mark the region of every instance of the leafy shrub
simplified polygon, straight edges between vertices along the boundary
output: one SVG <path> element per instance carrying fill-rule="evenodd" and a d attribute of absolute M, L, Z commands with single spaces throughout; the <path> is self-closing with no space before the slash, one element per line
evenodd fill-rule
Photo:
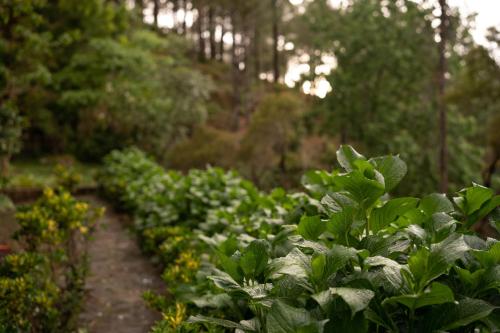
<path fill-rule="evenodd" d="M 73 325 L 77 308 L 82 295 L 87 266 L 86 255 L 86 244 L 95 220 L 102 214 L 103 209 L 90 209 L 87 203 L 77 200 L 64 190 L 46 189 L 43 194 L 34 204 L 20 208 L 16 216 L 19 227 L 14 236 L 23 246 L 26 252 L 11 254 L 0 261 L 0 332 L 67 332 Z"/>
<path fill-rule="evenodd" d="M 207 165 L 217 166 L 225 168 L 229 168 L 235 165 L 235 160 L 238 150 L 238 135 L 228 131 L 221 130 L 207 126 L 200 126 L 195 129 L 193 134 L 190 138 L 180 142 L 171 149 L 168 154 L 169 158 L 168 161 L 170 167 L 183 170 L 187 170 L 191 168 L 203 168 Z"/>
<path fill-rule="evenodd" d="M 241 142 L 241 149 L 239 153 L 240 161 L 244 164 L 240 167 L 259 186 L 272 186 L 277 182 L 281 184 L 289 182 L 287 174 L 297 168 L 297 163 L 293 163 L 293 155 L 298 149 L 301 131 L 301 112 L 304 108 L 303 102 L 299 96 L 288 92 L 283 92 L 267 96 L 262 100 L 252 117 L 249 128 Z"/>
<path fill-rule="evenodd" d="M 172 229 L 161 229 L 155 226 L 141 234 L 156 236 L 144 238 L 150 252 L 157 253 L 170 241 L 173 247 L 166 247 L 165 271 L 163 276 L 168 282 L 174 297 L 148 294 L 146 298 L 150 304 L 164 313 L 165 319 L 154 327 L 153 332 L 214 332 L 218 331 L 257 332 L 424 332 L 440 331 L 471 332 L 478 331 L 493 332 L 498 330 L 500 271 L 499 242 L 493 239 L 483 240 L 470 231 L 472 226 L 489 215 L 493 226 L 498 227 L 498 209 L 500 197 L 491 190 L 478 185 L 462 190 L 451 200 L 441 194 L 432 194 L 420 198 L 391 196 L 407 171 L 406 164 L 397 156 L 386 156 L 367 159 L 348 146 L 342 146 L 336 154 L 343 171 L 310 171 L 303 176 L 303 183 L 309 194 L 288 194 L 279 188 L 268 194 L 262 193 L 246 182 L 220 171 L 194 171 L 184 178 L 184 218 L 177 221 L 184 228 L 193 228 L 179 244 Z"/>
<path fill-rule="evenodd" d="M 66 166 L 62 164 L 58 164 L 55 168 L 55 172 L 58 186 L 63 188 L 69 191 L 69 192 L 73 192 L 82 181 L 82 177 L 74 168 L 70 166 Z"/>
<path fill-rule="evenodd" d="M 56 306 L 59 299 L 59 295 L 60 289 L 51 278 L 51 272 L 48 258 L 39 254 L 31 253 L 22 253 L 9 255 L 0 261 L 0 332 L 14 332 L 18 331 L 25 332 L 31 332 L 56 331 L 58 327 L 60 312 Z"/>

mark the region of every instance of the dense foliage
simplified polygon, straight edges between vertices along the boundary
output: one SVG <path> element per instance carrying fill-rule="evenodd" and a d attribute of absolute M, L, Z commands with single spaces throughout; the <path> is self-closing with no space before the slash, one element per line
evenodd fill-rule
<path fill-rule="evenodd" d="M 134 143 L 161 157 L 168 147 L 188 134 L 192 126 L 205 120 L 207 116 L 206 101 L 212 88 L 211 80 L 192 67 L 192 62 L 188 57 L 189 43 L 177 36 L 161 36 L 141 25 L 135 23 L 135 15 L 127 10 L 125 5 L 101 0 L 64 1 L 24 0 L 12 2 L 3 1 L 0 11 L 0 75 L 1 155 L 16 153 L 18 149 L 8 148 L 19 145 L 20 131 L 16 120 L 21 114 L 27 121 L 24 138 L 30 145 L 25 145 L 25 151 L 32 154 L 62 152 L 72 153 L 83 159 L 96 161 L 112 149 Z M 8 116 L 9 130 L 3 130 L 4 120 Z M 12 143 L 7 145 L 7 137 Z"/>
<path fill-rule="evenodd" d="M 414 166 L 396 191 L 408 194 L 429 193 L 437 189 L 439 163 L 436 143 L 439 137 L 437 118 L 439 97 L 436 76 L 439 54 L 436 39 L 436 7 L 411 1 L 347 0 L 336 6 L 327 0 L 297 1 L 156 0 L 124 1 L 88 0 L 24 0 L 3 2 L 0 14 L 0 118 L 10 126 L 0 125 L 0 156 L 5 174 L 10 156 L 19 153 L 29 156 L 51 153 L 72 154 L 85 161 L 96 161 L 113 149 L 134 145 L 154 155 L 161 163 L 173 168 L 203 168 L 207 164 L 235 169 L 261 187 L 299 187 L 301 174 L 309 168 L 321 168 L 336 161 L 330 157 L 339 144 L 354 143 L 361 151 L 379 155 L 386 151 L 399 151 L 404 159 Z M 473 21 L 461 17 L 457 8 L 450 7 L 446 56 L 449 66 L 444 99 L 447 105 L 448 145 L 450 190 L 458 190 L 472 180 L 496 189 L 499 184 L 495 133 L 493 123 L 498 112 L 499 65 L 494 56 L 499 34 L 493 28 L 488 35 L 490 48 L 475 44 L 469 32 Z M 319 82 L 332 88 L 323 98 L 306 98 L 301 90 L 318 93 Z"/>
<path fill-rule="evenodd" d="M 280 188 L 268 194 L 260 192 L 234 174 L 215 169 L 192 172 L 186 176 L 166 172 L 137 150 L 112 153 L 106 160 L 101 181 L 104 190 L 119 200 L 119 204 L 135 215 L 138 235 L 144 250 L 158 258 L 165 269 L 163 276 L 173 297 L 149 293 L 144 296 L 150 304 L 164 313 L 164 319 L 154 328 L 153 332 L 187 332 L 235 330 L 239 332 L 399 332 L 442 331 L 473 332 L 476 328 L 488 333 L 498 330 L 499 282 L 499 242 L 490 238 L 483 240 L 470 231 L 471 226 L 490 215 L 491 224 L 498 229 L 498 209 L 500 197 L 487 188 L 476 185 L 458 192 L 452 201 L 442 194 L 433 194 L 422 197 L 395 197 L 391 195 L 406 173 L 406 165 L 397 155 L 367 159 L 348 146 L 342 146 L 336 154 L 343 171 L 312 171 L 304 175 L 303 182 L 309 194 L 288 194 Z"/>
<path fill-rule="evenodd" d="M 87 203 L 77 200 L 64 190 L 46 189 L 41 197 L 31 205 L 20 208 L 16 215 L 19 227 L 14 236 L 23 245 L 24 251 L 11 254 L 0 260 L 0 332 L 67 332 L 75 327 L 75 320 L 83 290 L 87 268 L 86 245 L 95 221 L 102 213 L 102 209 L 91 209 Z"/>
<path fill-rule="evenodd" d="M 434 39 L 437 34 L 433 9 L 409 0 L 395 2 L 371 0 L 346 1 L 344 5 L 334 8 L 324 0 L 316 0 L 307 5 L 307 12 L 296 18 L 299 30 L 295 41 L 310 54 L 321 55 L 311 57 L 310 68 L 322 63 L 321 56 L 325 54 L 335 57 L 336 68 L 326 74 L 318 75 L 328 80 L 333 91 L 318 103 L 318 130 L 333 138 L 338 138 L 341 143 L 354 143 L 364 151 L 374 154 L 380 154 L 387 151 L 398 151 L 407 162 L 414 166 L 398 188 L 399 193 L 412 194 L 429 193 L 436 190 L 438 181 L 438 155 L 436 147 L 439 137 L 437 117 L 439 97 L 437 91 L 436 71 L 438 59 L 438 48 Z M 449 157 L 449 177 L 451 190 L 458 190 L 472 180 L 478 183 L 482 181 L 481 172 L 485 164 L 487 143 L 483 135 L 489 130 L 481 125 L 493 120 L 492 109 L 497 109 L 498 100 L 497 93 L 492 91 L 498 84 L 498 65 L 485 47 L 473 45 L 469 31 L 471 23 L 461 17 L 456 8 L 450 8 L 447 13 L 449 17 L 447 55 L 450 76 L 446 83 L 451 87 L 446 90 Z M 318 76 L 312 70 L 307 78 Z"/>

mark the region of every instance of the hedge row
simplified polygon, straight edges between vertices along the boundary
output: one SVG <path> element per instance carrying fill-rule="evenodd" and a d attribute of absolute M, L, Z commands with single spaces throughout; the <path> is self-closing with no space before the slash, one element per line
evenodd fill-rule
<path fill-rule="evenodd" d="M 265 194 L 234 173 L 214 168 L 192 171 L 186 175 L 164 170 L 138 150 L 114 152 L 106 158 L 100 181 L 104 192 L 120 206 L 135 216 L 136 228 L 143 249 L 159 260 L 165 269 L 163 277 L 169 287 L 169 295 L 145 294 L 146 301 L 164 314 L 164 319 L 153 328 L 153 332 L 405 332 L 494 332 L 499 330 L 500 243 L 493 239 L 482 239 L 470 231 L 473 224 L 489 217 L 493 226 L 497 227 L 500 198 L 489 189 L 478 185 L 460 191 L 452 200 L 441 194 L 430 194 L 421 198 L 409 197 L 394 198 L 390 194 L 407 172 L 405 163 L 396 155 L 367 159 L 348 146 L 342 146 L 336 154 L 342 171 L 311 171 L 302 178 L 307 193 L 288 194 L 281 188 Z"/>

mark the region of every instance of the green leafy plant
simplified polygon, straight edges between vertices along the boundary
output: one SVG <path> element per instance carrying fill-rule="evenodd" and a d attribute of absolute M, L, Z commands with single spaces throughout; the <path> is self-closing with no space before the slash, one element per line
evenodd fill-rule
<path fill-rule="evenodd" d="M 47 188 L 36 202 L 18 210 L 16 217 L 19 227 L 14 236 L 24 248 L 25 252 L 11 254 L 0 260 L 0 332 L 66 332 L 74 327 L 78 307 L 83 291 L 84 281 L 87 270 L 87 242 L 96 219 L 103 213 L 103 209 L 89 207 L 87 203 L 77 200 L 63 189 L 54 190 Z"/>
<path fill-rule="evenodd" d="M 72 166 L 66 166 L 62 164 L 58 164 L 55 168 L 54 172 L 56 176 L 56 181 L 57 185 L 69 191 L 69 192 L 73 192 L 82 181 L 82 175 L 77 172 Z"/>
<path fill-rule="evenodd" d="M 336 155 L 342 171 L 310 171 L 303 176 L 303 183 L 308 193 L 288 194 L 279 188 L 268 194 L 260 192 L 246 182 L 212 169 L 191 172 L 157 193 L 169 207 L 173 192 L 184 208 L 175 227 L 150 226 L 139 230 L 150 253 L 158 254 L 161 248 L 166 249 L 164 278 L 169 282 L 174 297 L 148 294 L 146 299 L 167 317 L 155 327 L 155 332 L 195 332 L 216 330 L 250 332 L 421 332 L 445 331 L 470 332 L 477 330 L 492 332 L 497 330 L 500 280 L 499 243 L 492 239 L 481 239 L 470 230 L 473 225 L 489 216 L 495 227 L 500 197 L 488 189 L 476 184 L 459 192 L 452 200 L 442 194 L 432 194 L 422 197 L 392 197 L 392 193 L 406 174 L 407 166 L 398 156 L 385 156 L 368 159 L 348 146 L 341 146 Z M 137 198 L 126 205 L 142 212 L 140 195 L 126 195 L 125 198 Z M 177 242 L 177 232 L 186 228 L 191 230 L 181 242 Z M 134 178 L 147 183 L 149 172 L 134 174 Z M 179 306 L 183 308 L 182 317 L 190 316 L 188 321 L 176 321 Z M 154 163 L 148 167 L 163 175 L 167 173 L 154 167 Z M 111 174 L 111 185 L 119 175 Z"/>

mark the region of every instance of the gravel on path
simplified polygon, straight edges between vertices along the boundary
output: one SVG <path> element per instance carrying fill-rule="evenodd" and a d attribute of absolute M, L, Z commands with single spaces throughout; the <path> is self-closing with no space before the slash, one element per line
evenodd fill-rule
<path fill-rule="evenodd" d="M 135 238 L 127 228 L 125 223 L 126 217 L 119 215 L 108 205 L 95 197 L 84 198 L 96 205 L 105 206 L 107 211 L 104 217 L 100 219 L 89 246 L 90 271 L 86 281 L 84 304 L 79 320 L 80 332 L 97 333 L 147 333 L 156 320 L 160 319 L 160 314 L 146 307 L 142 297 L 143 292 L 147 290 L 162 291 L 164 287 L 158 270 L 140 251 Z"/>

